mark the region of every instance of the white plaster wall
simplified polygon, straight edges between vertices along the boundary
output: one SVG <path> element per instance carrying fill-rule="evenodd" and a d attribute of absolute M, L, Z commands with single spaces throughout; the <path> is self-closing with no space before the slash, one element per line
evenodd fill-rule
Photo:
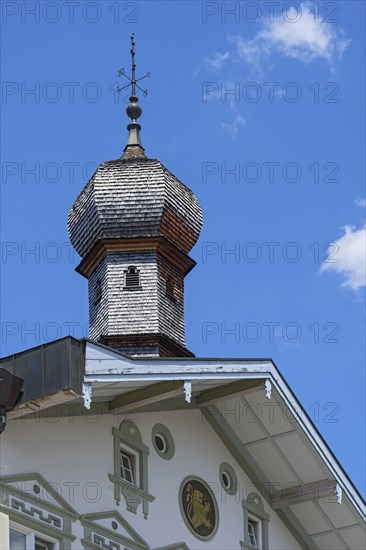
<path fill-rule="evenodd" d="M 113 473 L 113 445 L 112 426 L 118 428 L 123 416 L 104 415 L 36 420 L 32 419 L 11 421 L 1 437 L 1 461 L 2 475 L 38 472 L 57 488 L 78 514 L 95 513 L 117 509 L 152 548 L 184 541 L 191 550 L 203 548 L 226 550 L 240 549 L 239 540 L 243 540 L 244 534 L 242 499 L 256 489 L 198 410 L 135 414 L 128 418 L 137 424 L 144 442 L 150 449 L 148 465 L 149 493 L 156 497 L 155 501 L 149 504 L 149 517 L 145 521 L 140 504 L 136 515 L 127 511 L 123 498 L 118 508 L 115 504 L 113 487 L 107 476 Z M 219 510 L 219 527 L 215 537 L 206 543 L 195 538 L 186 527 L 179 510 L 178 495 L 181 482 L 187 475 L 194 475 L 202 478 L 214 488 Z M 301 548 L 271 507 L 264 501 L 265 511 L 270 515 L 269 538 L 271 550 L 296 550 Z M 175 454 L 172 460 L 167 461 L 160 458 L 155 451 L 151 441 L 151 430 L 155 423 L 163 423 L 172 433 L 175 443 Z M 230 463 L 237 474 L 239 489 L 236 496 L 227 495 L 221 487 L 219 479 L 219 467 L 222 461 Z M 80 550 L 83 530 L 77 521 L 74 525 L 74 533 L 79 537 L 73 544 L 73 548 Z"/>

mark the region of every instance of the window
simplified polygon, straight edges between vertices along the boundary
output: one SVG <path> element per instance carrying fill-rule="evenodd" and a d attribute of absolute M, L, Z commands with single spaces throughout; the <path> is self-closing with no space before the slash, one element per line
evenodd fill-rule
<path fill-rule="evenodd" d="M 99 278 L 98 278 L 94 288 L 94 305 L 96 305 L 101 299 L 102 295 L 102 291 L 101 282 Z"/>
<path fill-rule="evenodd" d="M 228 472 L 224 471 L 222 473 L 222 482 L 225 489 L 230 489 L 231 485 L 231 480 L 229 475 Z"/>
<path fill-rule="evenodd" d="M 175 446 L 173 438 L 170 432 L 167 427 L 162 424 L 155 424 L 152 430 L 152 442 L 155 450 L 160 457 L 166 460 L 170 460 L 174 456 L 175 450 Z"/>
<path fill-rule="evenodd" d="M 16 528 L 10 528 L 10 550 L 56 550 L 58 546 L 55 541 L 47 540 L 43 535 L 39 535 L 34 532 L 27 529 L 22 526 L 17 525 Z"/>
<path fill-rule="evenodd" d="M 174 293 L 174 285 L 171 277 L 168 277 L 166 281 L 166 295 L 170 300 L 174 302 L 176 301 Z"/>
<path fill-rule="evenodd" d="M 53 550 L 54 546 L 54 544 L 53 543 L 42 540 L 36 537 L 35 540 L 35 550 Z"/>
<path fill-rule="evenodd" d="M 250 544 L 255 548 L 258 548 L 258 523 L 251 519 L 249 519 L 247 529 L 248 527 L 248 535 Z"/>
<path fill-rule="evenodd" d="M 134 484 L 134 457 L 128 454 L 123 450 L 121 448 L 120 455 L 120 472 L 121 478 L 125 480 L 130 483 Z"/>
<path fill-rule="evenodd" d="M 225 462 L 220 465 L 219 472 L 221 485 L 225 492 L 230 495 L 235 495 L 237 492 L 238 485 L 236 473 L 230 464 Z"/>
<path fill-rule="evenodd" d="M 26 538 L 27 538 L 26 534 L 21 533 L 12 529 L 10 529 L 10 550 L 26 550 L 27 544 Z"/>
<path fill-rule="evenodd" d="M 264 510 L 264 506 L 260 496 L 256 493 L 250 493 L 247 498 L 248 499 L 242 502 L 244 513 L 244 540 L 240 542 L 241 548 L 247 550 L 254 550 L 252 549 L 264 550 L 268 548 L 268 524 L 270 517 Z"/>
<path fill-rule="evenodd" d="M 139 429 L 134 423 L 126 419 L 120 425 L 119 429 L 112 427 L 112 432 L 114 439 L 114 474 L 109 474 L 109 480 L 114 484 L 114 496 L 116 504 L 119 505 L 122 496 L 124 497 L 128 511 L 136 513 L 138 507 L 142 502 L 142 509 L 145 519 L 148 515 L 148 504 L 156 498 L 148 493 L 148 469 L 147 464 L 149 449 L 143 442 Z M 133 490 L 130 489 L 133 484 Z"/>
<path fill-rule="evenodd" d="M 161 453 L 165 453 L 167 449 L 167 444 L 164 437 L 161 434 L 157 433 L 154 438 L 155 444 L 157 448 Z"/>
<path fill-rule="evenodd" d="M 127 270 L 126 272 L 125 270 L 125 289 L 137 289 L 141 288 L 140 285 L 140 274 L 136 267 L 134 266 L 129 266 Z"/>

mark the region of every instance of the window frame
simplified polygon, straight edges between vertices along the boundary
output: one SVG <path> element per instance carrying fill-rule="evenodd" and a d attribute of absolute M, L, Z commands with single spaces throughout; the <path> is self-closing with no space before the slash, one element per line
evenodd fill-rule
<path fill-rule="evenodd" d="M 250 493 L 247 498 L 247 501 L 243 500 L 242 503 L 244 515 L 244 540 L 240 541 L 240 545 L 243 550 L 268 550 L 269 546 L 268 535 L 268 524 L 270 517 L 264 510 L 264 506 L 261 497 L 256 493 Z M 257 537 L 257 546 L 253 546 L 250 539 L 248 526 L 249 522 L 257 524 L 256 539 Z"/>
<path fill-rule="evenodd" d="M 142 438 L 140 432 L 134 423 L 126 419 L 120 425 L 119 429 L 112 427 L 112 432 L 114 439 L 114 474 L 108 474 L 109 479 L 114 485 L 114 496 L 116 504 L 119 505 L 122 495 L 126 502 L 127 510 L 136 514 L 138 506 L 142 503 L 143 513 L 146 519 L 148 515 L 148 503 L 153 501 L 155 497 L 148 493 L 148 474 L 147 461 L 149 452 L 149 448 L 142 442 Z M 127 455 L 134 457 L 134 484 L 121 477 L 120 462 L 121 450 Z"/>
<path fill-rule="evenodd" d="M 121 444 L 120 447 L 120 458 L 123 454 L 126 458 L 127 457 L 130 462 L 132 477 L 132 481 L 129 481 L 121 475 L 120 478 L 134 486 L 139 486 L 139 466 L 140 468 L 139 459 L 139 454 L 126 446 Z"/>
<path fill-rule="evenodd" d="M 59 542 L 58 540 L 43 534 L 42 532 L 33 529 L 17 523 L 11 520 L 9 522 L 9 544 L 10 542 L 10 531 L 16 532 L 25 535 L 26 539 L 26 550 L 35 550 L 36 539 L 38 539 L 42 542 L 49 543 L 53 544 L 52 550 L 60 550 Z"/>
<path fill-rule="evenodd" d="M 238 484 L 237 477 L 235 471 L 231 465 L 225 462 L 220 464 L 219 471 L 219 477 L 221 485 L 223 489 L 227 494 L 232 496 L 236 495 L 238 488 Z M 223 474 L 227 477 L 229 482 L 229 486 L 225 485 L 223 478 Z"/>
<path fill-rule="evenodd" d="M 259 549 L 261 549 L 262 544 L 261 543 L 261 521 L 254 517 L 250 515 L 251 516 L 248 516 L 247 526 L 248 538 L 252 548 Z M 251 539 L 254 535 L 255 540 L 255 544 L 252 543 Z M 253 530 L 251 534 L 249 527 L 250 526 L 251 526 Z"/>
<path fill-rule="evenodd" d="M 156 452 L 162 459 L 166 460 L 170 460 L 174 457 L 175 451 L 175 445 L 173 437 L 170 431 L 164 424 L 158 423 L 153 426 L 151 434 L 152 443 L 154 448 Z M 155 439 L 157 436 L 161 438 L 164 443 L 164 447 L 161 451 L 158 446 Z"/>

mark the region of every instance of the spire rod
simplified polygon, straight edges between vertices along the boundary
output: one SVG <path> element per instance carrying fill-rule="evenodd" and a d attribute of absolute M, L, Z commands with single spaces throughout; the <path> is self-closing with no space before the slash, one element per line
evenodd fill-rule
<path fill-rule="evenodd" d="M 136 95 L 136 78 L 135 73 L 136 69 L 135 58 L 135 52 L 134 48 L 135 46 L 134 37 L 134 33 L 132 33 L 131 38 L 131 50 L 130 50 L 132 62 L 132 74 L 131 85 L 132 91 L 131 95 L 134 96 Z"/>
<path fill-rule="evenodd" d="M 120 69 L 117 76 L 125 76 L 129 81 L 125 86 L 117 88 L 118 93 L 131 86 L 131 95 L 129 99 L 130 102 L 126 109 L 127 116 L 132 120 L 127 126 L 129 133 L 127 144 L 124 149 L 122 157 L 123 159 L 130 158 L 145 157 L 146 155 L 141 143 L 139 134 L 141 127 L 137 120 L 142 115 L 142 109 L 138 103 L 138 99 L 136 95 L 136 87 L 144 94 L 142 95 L 147 96 L 147 90 L 143 90 L 139 85 L 138 82 L 151 75 L 150 71 L 142 77 L 136 79 L 135 48 L 134 34 L 132 32 L 131 39 L 131 51 L 130 49 L 132 63 L 131 74 L 131 78 L 126 74 L 124 69 Z"/>

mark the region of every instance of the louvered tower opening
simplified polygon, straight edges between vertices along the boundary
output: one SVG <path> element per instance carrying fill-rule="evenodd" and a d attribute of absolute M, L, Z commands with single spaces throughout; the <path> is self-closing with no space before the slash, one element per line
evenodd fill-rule
<path fill-rule="evenodd" d="M 134 266 L 129 266 L 125 274 L 125 288 L 133 289 L 138 288 L 140 288 L 140 274 L 136 267 Z"/>

